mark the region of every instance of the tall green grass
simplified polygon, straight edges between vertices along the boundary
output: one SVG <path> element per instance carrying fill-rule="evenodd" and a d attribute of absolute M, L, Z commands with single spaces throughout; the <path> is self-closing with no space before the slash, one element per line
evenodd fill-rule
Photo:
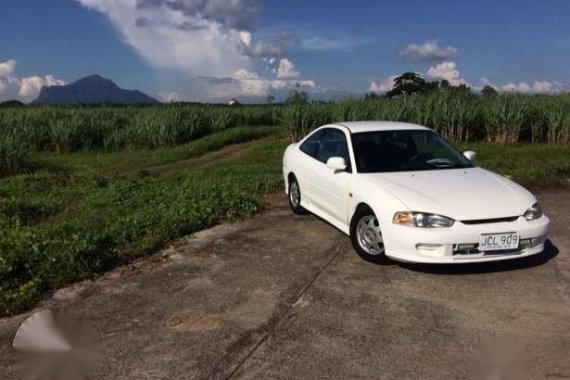
<path fill-rule="evenodd" d="M 11 131 L 8 131 L 0 134 L 0 177 L 19 172 L 24 170 L 29 165 L 28 160 L 28 149 L 25 143 L 22 143 L 16 134 Z"/>
<path fill-rule="evenodd" d="M 506 144 L 525 142 L 570 145 L 570 95 L 546 96 L 508 95 L 485 97 L 448 91 L 442 91 L 419 96 L 410 96 L 393 99 L 380 98 L 316 104 L 292 105 L 246 106 L 232 108 L 223 106 L 176 104 L 140 108 L 132 107 L 103 107 L 99 108 L 65 107 L 37 107 L 0 109 L 0 176 L 20 170 L 25 166 L 26 151 L 74 152 L 84 150 L 116 151 L 169 147 L 183 144 L 209 134 L 242 125 L 257 126 L 262 125 L 287 127 L 292 140 L 297 140 L 315 127 L 332 122 L 363 120 L 381 120 L 413 122 L 431 127 L 446 137 L 457 142 L 485 141 Z"/>

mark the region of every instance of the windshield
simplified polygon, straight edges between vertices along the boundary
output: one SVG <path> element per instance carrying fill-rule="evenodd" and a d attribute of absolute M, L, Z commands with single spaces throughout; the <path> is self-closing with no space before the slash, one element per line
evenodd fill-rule
<path fill-rule="evenodd" d="M 472 167 L 471 162 L 466 158 L 448 142 L 438 134 L 430 130 L 396 130 L 392 131 L 380 131 L 356 133 L 352 135 L 352 141 L 358 172 L 363 173 L 393 172 L 406 171 L 434 170 Z"/>

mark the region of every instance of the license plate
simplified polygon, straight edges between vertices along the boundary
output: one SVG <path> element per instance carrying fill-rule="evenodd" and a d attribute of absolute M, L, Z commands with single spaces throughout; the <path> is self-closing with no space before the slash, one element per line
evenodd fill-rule
<path fill-rule="evenodd" d="M 479 249 L 481 251 L 491 251 L 508 250 L 517 249 L 519 246 L 519 235 L 516 233 L 500 233 L 498 234 L 482 234 L 480 238 Z"/>

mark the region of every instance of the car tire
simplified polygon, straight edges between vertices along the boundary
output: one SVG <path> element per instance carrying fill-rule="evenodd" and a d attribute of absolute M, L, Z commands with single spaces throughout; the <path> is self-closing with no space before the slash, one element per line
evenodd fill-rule
<path fill-rule="evenodd" d="M 301 192 L 300 187 L 296 178 L 293 175 L 289 180 L 288 199 L 290 207 L 294 214 L 299 215 L 303 215 L 308 213 L 301 205 Z"/>
<path fill-rule="evenodd" d="M 366 261 L 381 264 L 386 264 L 390 262 L 389 258 L 385 254 L 385 250 L 378 220 L 373 211 L 367 206 L 359 206 L 352 218 L 350 228 L 350 236 L 352 244 L 358 255 Z"/>

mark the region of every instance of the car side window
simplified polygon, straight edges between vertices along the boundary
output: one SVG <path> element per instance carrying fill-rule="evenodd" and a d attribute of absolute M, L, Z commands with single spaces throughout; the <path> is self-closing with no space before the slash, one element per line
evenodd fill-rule
<path fill-rule="evenodd" d="M 350 169 L 350 160 L 349 156 L 348 145 L 345 133 L 340 130 L 336 129 L 327 129 L 321 142 L 317 157 L 318 160 L 326 164 L 328 160 L 332 157 L 341 157 L 345 159 L 346 164 Z"/>
<path fill-rule="evenodd" d="M 323 130 L 317 132 L 312 135 L 300 146 L 300 150 L 306 154 L 314 158 L 317 158 L 317 156 L 321 142 L 324 132 Z"/>

